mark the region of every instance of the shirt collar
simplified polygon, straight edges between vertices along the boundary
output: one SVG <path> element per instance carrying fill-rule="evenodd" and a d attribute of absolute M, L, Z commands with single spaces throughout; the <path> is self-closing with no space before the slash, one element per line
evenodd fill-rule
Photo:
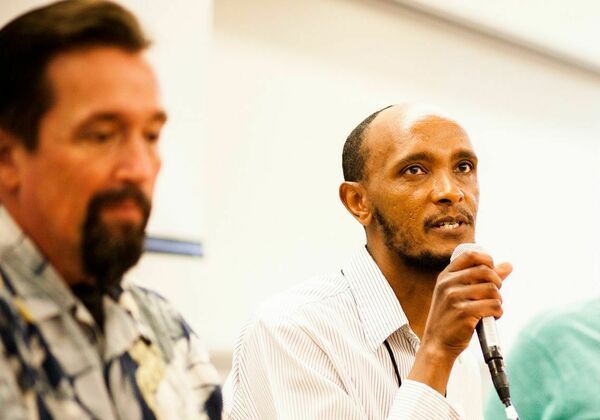
<path fill-rule="evenodd" d="M 105 296 L 104 301 L 104 305 L 106 317 L 105 324 L 105 330 L 111 332 L 106 337 L 105 360 L 110 360 L 130 348 L 136 340 L 142 337 L 148 342 L 153 342 L 153 335 L 150 329 L 144 322 L 140 313 L 140 309 L 130 290 L 131 286 L 125 281 L 125 285 L 117 301 Z"/>
<path fill-rule="evenodd" d="M 26 316 L 35 323 L 45 320 L 64 312 L 73 310 L 77 320 L 91 325 L 95 322 L 83 304 L 77 299 L 61 277 L 29 238 L 23 232 L 4 207 L 0 206 L 0 264 L 7 268 L 7 280 L 23 303 L 22 308 L 27 311 Z M 140 336 L 144 337 L 147 341 L 151 341 L 152 334 L 140 315 L 138 306 L 130 294 L 128 282 L 124 282 L 124 289 L 120 295 L 114 299 L 108 296 L 104 297 L 103 301 L 106 316 L 105 325 L 106 331 L 111 331 L 111 335 L 107 338 L 105 356 L 109 359 L 123 352 Z"/>
<path fill-rule="evenodd" d="M 362 246 L 342 271 L 354 296 L 370 348 L 374 351 L 392 334 L 409 322 L 399 302 L 387 280 L 367 250 L 365 246 Z"/>

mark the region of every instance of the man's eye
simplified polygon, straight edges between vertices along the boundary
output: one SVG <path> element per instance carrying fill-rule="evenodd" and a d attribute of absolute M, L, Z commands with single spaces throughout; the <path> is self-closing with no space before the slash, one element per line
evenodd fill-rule
<path fill-rule="evenodd" d="M 160 138 L 160 132 L 150 131 L 147 132 L 143 134 L 147 142 L 148 141 L 150 143 L 157 143 Z"/>
<path fill-rule="evenodd" d="M 118 138 L 119 134 L 118 130 L 92 130 L 84 133 L 84 137 L 93 142 L 98 143 L 107 143 L 112 141 Z"/>
<path fill-rule="evenodd" d="M 92 135 L 94 140 L 96 140 L 98 142 L 106 142 L 110 140 L 115 134 L 111 132 L 97 132 L 99 133 L 95 133 Z"/>
<path fill-rule="evenodd" d="M 411 175 L 420 175 L 425 173 L 425 172 L 422 167 L 421 167 L 417 165 L 412 165 L 414 166 L 410 166 L 404 170 L 404 174 Z"/>
<path fill-rule="evenodd" d="M 457 172 L 464 173 L 468 173 L 472 171 L 473 169 L 473 164 L 469 162 L 462 162 L 457 165 Z"/>

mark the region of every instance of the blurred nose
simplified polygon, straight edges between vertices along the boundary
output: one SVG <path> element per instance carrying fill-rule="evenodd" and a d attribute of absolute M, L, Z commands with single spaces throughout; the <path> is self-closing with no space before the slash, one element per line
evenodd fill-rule
<path fill-rule="evenodd" d="M 444 173 L 439 174 L 434 178 L 431 196 L 433 201 L 437 204 L 445 204 L 449 205 L 458 203 L 464 199 L 464 193 L 454 178 L 452 174 Z"/>
<path fill-rule="evenodd" d="M 118 164 L 116 174 L 118 181 L 141 186 L 146 185 L 151 189 L 161 164 L 160 156 L 159 156 L 156 143 L 149 142 L 141 135 L 131 135 L 122 145 L 119 151 Z"/>

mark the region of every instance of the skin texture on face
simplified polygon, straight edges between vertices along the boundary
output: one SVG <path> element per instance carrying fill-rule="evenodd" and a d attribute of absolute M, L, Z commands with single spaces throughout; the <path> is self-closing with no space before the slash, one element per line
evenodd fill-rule
<path fill-rule="evenodd" d="M 445 117 L 423 115 L 420 119 L 415 117 L 414 108 L 396 106 L 382 111 L 366 130 L 363 151 L 366 155 L 364 180 L 353 186 L 360 191 L 361 200 L 360 211 L 352 213 L 366 227 L 368 244 L 372 247 L 384 246 L 402 259 L 405 264 L 440 271 L 448 264 L 451 253 L 458 244 L 465 242 L 473 242 L 479 192 L 477 177 L 477 159 L 467 134 L 457 123 Z M 407 124 L 409 114 L 411 122 Z"/>
<path fill-rule="evenodd" d="M 15 144 L 12 157 L 16 181 L 5 202 L 6 207 L 19 224 L 58 270 L 69 284 L 90 280 L 82 262 L 82 233 L 90 204 L 96 196 L 128 188 L 138 189 L 149 202 L 160 167 L 158 140 L 166 117 L 160 105 L 157 82 L 150 66 L 139 53 L 131 53 L 115 47 L 93 47 L 57 55 L 49 64 L 46 73 L 54 95 L 54 103 L 40 121 L 38 148 L 32 153 Z M 148 211 L 137 201 L 128 197 L 107 202 L 98 209 L 98 219 L 115 238 L 131 227 L 144 229 Z"/>

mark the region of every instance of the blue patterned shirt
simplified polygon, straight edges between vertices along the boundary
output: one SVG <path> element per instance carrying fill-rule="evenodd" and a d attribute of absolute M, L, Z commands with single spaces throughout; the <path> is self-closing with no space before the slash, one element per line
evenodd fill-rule
<path fill-rule="evenodd" d="M 136 420 L 165 419 L 221 419 L 222 402 L 218 374 L 210 362 L 206 349 L 184 320 L 169 303 L 155 293 L 125 282 L 117 296 L 103 296 L 103 304 L 105 316 L 104 333 L 100 330 L 87 309 L 68 287 L 31 241 L 15 223 L 4 208 L 0 209 L 0 419 L 78 419 Z"/>

